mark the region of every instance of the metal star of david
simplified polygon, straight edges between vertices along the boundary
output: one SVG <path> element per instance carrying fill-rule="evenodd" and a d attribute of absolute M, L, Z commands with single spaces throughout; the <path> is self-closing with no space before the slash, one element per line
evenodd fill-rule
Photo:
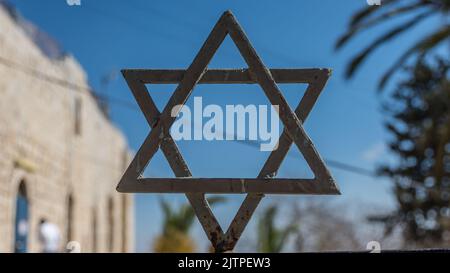
<path fill-rule="evenodd" d="M 147 121 L 152 129 L 125 172 L 117 187 L 118 192 L 133 193 L 185 193 L 210 241 L 217 252 L 229 251 L 233 249 L 259 203 L 265 194 L 340 194 L 337 185 L 304 129 L 303 124 L 329 78 L 330 69 L 267 69 L 252 46 L 243 30 L 230 11 L 226 11 L 216 24 L 192 63 L 187 70 L 169 70 L 127 69 L 122 71 L 124 77 Z M 278 114 L 285 128 L 278 142 L 278 149 L 272 151 L 256 179 L 220 178 L 194 178 L 190 171 L 169 131 L 177 115 L 171 116 L 172 109 L 182 109 L 176 105 L 184 105 L 196 84 L 232 84 L 235 83 L 259 84 L 262 88 L 272 105 L 278 105 Z M 212 212 L 205 197 L 205 193 L 248 194 L 225 234 Z M 227 35 L 230 36 L 248 65 L 248 69 L 207 70 L 207 66 Z M 314 174 L 313 179 L 291 179 L 273 178 L 293 143 L 297 146 Z M 142 175 L 146 166 L 160 147 L 177 178 L 143 178 Z M 162 112 L 158 110 L 147 89 L 145 84 L 174 84 L 179 84 Z M 276 83 L 307 83 L 308 87 L 296 110 L 292 111 Z"/>

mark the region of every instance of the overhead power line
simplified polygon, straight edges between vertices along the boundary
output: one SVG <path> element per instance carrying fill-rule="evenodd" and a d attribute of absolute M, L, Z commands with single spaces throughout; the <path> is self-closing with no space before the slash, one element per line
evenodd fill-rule
<path fill-rule="evenodd" d="M 83 86 L 39 71 L 35 69 L 22 65 L 1 56 L 0 57 L 0 64 L 1 64 L 12 69 L 18 70 L 29 75 L 52 84 L 58 85 L 74 92 L 79 92 L 86 95 L 93 95 L 99 98 L 93 89 L 87 86 Z M 325 161 L 330 167 L 355 174 L 373 178 L 375 179 L 379 179 L 382 177 L 373 171 L 336 160 L 324 158 Z M 117 98 L 108 98 L 108 102 L 116 104 L 118 106 L 139 112 L 135 104 L 128 101 Z M 86 159 L 92 163 L 104 166 L 110 164 L 106 162 L 97 162 L 100 160 L 93 160 L 88 156 L 84 155 Z M 239 143 L 254 147 L 260 147 L 253 141 L 236 141 Z M 409 179 L 412 186 L 419 188 L 423 188 L 422 183 L 420 182 Z M 80 92 L 82 91 L 89 91 L 87 92 Z M 234 139 L 238 139 L 236 136 Z"/>
<path fill-rule="evenodd" d="M 97 95 L 94 90 L 87 86 L 83 86 L 45 73 L 37 70 L 17 63 L 1 56 L 0 57 L 0 64 L 8 67 L 12 69 L 20 70 L 22 72 L 30 75 L 44 81 L 63 87 L 69 90 L 83 94 L 96 96 L 98 98 L 103 99 Z M 368 176 L 374 178 L 380 178 L 375 173 L 369 170 L 364 169 L 360 167 L 334 160 L 324 159 L 331 167 L 356 174 L 361 175 Z M 131 102 L 116 98 L 107 98 L 108 102 L 113 103 L 119 106 L 138 111 L 136 106 Z M 241 143 L 251 146 L 255 146 L 254 142 L 248 141 L 238 141 Z M 89 91 L 87 92 L 81 92 L 83 91 Z"/>
<path fill-rule="evenodd" d="M 22 72 L 42 80 L 68 89 L 79 93 L 85 95 L 94 96 L 96 99 L 107 102 L 111 102 L 117 105 L 131 109 L 136 110 L 136 105 L 131 102 L 117 98 L 112 97 L 99 94 L 93 89 L 87 86 L 80 85 L 48 74 L 29 67 L 25 66 L 6 58 L 0 56 L 0 63 L 8 67 Z M 86 90 L 88 92 L 82 92 Z"/>

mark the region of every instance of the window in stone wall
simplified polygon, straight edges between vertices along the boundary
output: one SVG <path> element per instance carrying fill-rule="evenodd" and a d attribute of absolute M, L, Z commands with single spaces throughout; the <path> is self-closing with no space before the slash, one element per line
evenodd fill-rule
<path fill-rule="evenodd" d="M 93 208 L 92 211 L 92 216 L 91 214 L 92 220 L 91 218 L 92 226 L 92 252 L 96 252 L 98 251 L 97 244 L 97 212 L 95 208 Z"/>
<path fill-rule="evenodd" d="M 125 170 L 126 170 L 126 169 L 128 165 L 128 150 L 125 148 L 122 152 L 122 169 Z"/>
<path fill-rule="evenodd" d="M 81 116 L 82 110 L 82 102 L 81 98 L 77 97 L 75 100 L 74 111 L 74 129 L 75 135 L 81 135 L 82 123 L 82 114 Z"/>
<path fill-rule="evenodd" d="M 113 251 L 114 243 L 113 245 L 114 235 L 114 216 L 113 211 L 114 213 L 113 203 L 113 199 L 111 196 L 108 200 L 108 243 L 108 248 L 111 253 Z"/>
<path fill-rule="evenodd" d="M 23 253 L 27 251 L 29 228 L 28 218 L 29 214 L 29 205 L 27 192 L 26 188 L 25 181 L 21 181 L 18 190 L 16 198 L 15 227 L 14 252 L 19 253 Z"/>
<path fill-rule="evenodd" d="M 69 242 L 73 240 L 73 228 L 74 206 L 74 202 L 72 194 L 71 196 L 70 194 L 68 198 L 67 217 L 67 242 Z"/>

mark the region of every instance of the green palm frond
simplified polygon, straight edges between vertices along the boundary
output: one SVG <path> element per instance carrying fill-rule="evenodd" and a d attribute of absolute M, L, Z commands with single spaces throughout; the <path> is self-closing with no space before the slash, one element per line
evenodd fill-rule
<path fill-rule="evenodd" d="M 173 213 L 172 209 L 170 205 L 166 200 L 161 198 L 159 201 L 160 201 L 160 205 L 164 215 L 165 219 L 170 219 L 172 217 Z"/>
<path fill-rule="evenodd" d="M 170 232 L 175 231 L 183 233 L 188 233 L 193 224 L 195 217 L 195 212 L 190 204 L 185 204 L 181 206 L 178 210 L 173 209 L 169 203 L 165 199 L 160 199 L 160 205 L 163 212 L 164 221 L 163 222 L 163 228 L 164 232 Z M 208 203 L 212 206 L 225 202 L 227 198 L 216 196 L 218 197 L 212 197 L 207 199 Z"/>
<path fill-rule="evenodd" d="M 345 34 L 340 37 L 336 43 L 335 49 L 339 49 L 342 47 L 352 38 L 358 33 L 364 30 L 366 30 L 373 26 L 374 26 L 394 17 L 417 9 L 427 7 L 420 1 L 409 5 L 398 7 L 383 13 L 375 18 L 369 19 L 367 21 L 355 24 L 351 24 L 351 25 Z"/>
<path fill-rule="evenodd" d="M 403 65 L 410 56 L 416 53 L 422 54 L 427 51 L 437 46 L 443 42 L 449 40 L 450 34 L 450 25 L 446 25 L 437 31 L 428 36 L 427 36 L 415 44 L 404 53 L 401 56 L 383 75 L 380 81 L 379 86 L 379 90 L 383 89 L 394 72 L 399 68 L 403 66 Z"/>
<path fill-rule="evenodd" d="M 362 21 L 369 17 L 374 13 L 379 10 L 397 2 L 399 1 L 397 0 L 387 0 L 383 1 L 382 6 L 377 6 L 375 5 L 366 7 L 354 14 L 350 22 L 350 26 L 354 26 L 358 24 Z"/>
<path fill-rule="evenodd" d="M 424 19 L 434 13 L 429 11 L 420 14 L 416 16 L 404 23 L 392 29 L 377 39 L 373 42 L 365 49 L 355 57 L 351 61 L 347 68 L 346 75 L 348 78 L 352 76 L 366 58 L 376 49 L 383 44 L 395 38 L 400 34 L 410 29 Z"/>
<path fill-rule="evenodd" d="M 345 45 L 353 38 L 363 31 L 397 18 L 405 18 L 404 22 L 387 31 L 372 42 L 368 47 L 364 49 L 351 59 L 347 67 L 345 76 L 348 78 L 352 77 L 366 59 L 371 54 L 378 48 L 416 26 L 418 23 L 435 16 L 440 16 L 444 18 L 448 18 L 450 7 L 450 0 L 384 0 L 380 6 L 369 6 L 362 9 L 355 14 L 350 21 L 347 31 L 336 41 L 335 49 L 340 49 Z M 431 53 L 436 45 L 450 37 L 444 26 L 444 29 L 439 29 L 405 52 L 401 56 L 381 78 L 379 82 L 379 88 L 383 88 L 390 77 L 394 73 L 405 64 L 408 59 L 420 55 L 424 57 Z"/>
<path fill-rule="evenodd" d="M 217 204 L 224 203 L 226 200 L 226 198 L 222 196 L 215 196 L 207 198 L 208 203 L 212 206 Z"/>
<path fill-rule="evenodd" d="M 258 235 L 258 247 L 260 252 L 271 253 L 276 253 L 281 252 L 286 243 L 289 236 L 294 233 L 298 232 L 298 225 L 293 222 L 289 224 L 283 228 L 279 228 L 275 226 L 275 221 L 276 215 L 278 210 L 276 206 L 269 206 L 266 210 L 262 215 L 259 220 L 257 229 Z"/>

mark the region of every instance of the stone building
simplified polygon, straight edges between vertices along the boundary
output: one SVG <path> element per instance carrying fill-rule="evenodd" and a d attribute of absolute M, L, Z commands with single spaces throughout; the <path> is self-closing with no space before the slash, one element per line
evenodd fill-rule
<path fill-rule="evenodd" d="M 133 252 L 133 196 L 116 193 L 115 187 L 130 159 L 130 153 L 124 137 L 111 123 L 103 112 L 89 88 L 84 71 L 73 57 L 61 53 L 52 39 L 17 14 L 12 8 L 0 1 L 0 252 L 11 252 L 18 251 L 37 252 L 41 251 L 38 233 L 40 220 L 44 219 L 57 225 L 61 234 L 61 251 L 65 249 L 68 241 L 78 241 L 82 252 Z"/>

